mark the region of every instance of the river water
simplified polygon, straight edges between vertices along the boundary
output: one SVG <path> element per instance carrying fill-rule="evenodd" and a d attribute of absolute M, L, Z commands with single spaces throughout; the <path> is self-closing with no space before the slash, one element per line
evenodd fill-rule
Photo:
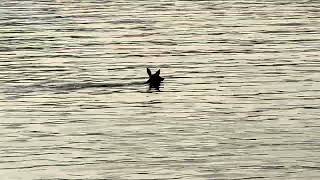
<path fill-rule="evenodd" d="M 320 179 L 320 83 L 320 0 L 275 0 L 261 1 L 255 0 L 201 1 L 139 0 L 135 1 L 113 0 L 53 0 L 49 1 L 23 0 L 0 1 L 0 179 L 60 179 L 161 180 L 228 180 L 261 179 L 280 180 L 299 179 L 303 180 Z M 165 81 L 160 91 L 149 91 L 144 82 L 148 79 L 147 66 L 154 72 L 160 68 Z"/>

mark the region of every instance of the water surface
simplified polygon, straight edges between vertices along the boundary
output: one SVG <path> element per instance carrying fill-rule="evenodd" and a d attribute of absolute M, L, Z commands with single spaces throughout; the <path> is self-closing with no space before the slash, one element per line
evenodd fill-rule
<path fill-rule="evenodd" d="M 319 179 L 320 95 L 320 53 L 320 26 L 319 1 L 271 0 L 264 2 L 254 0 L 204 1 L 157 1 L 153 0 L 135 1 L 78 1 L 58 0 L 52 1 L 12 0 L 0 2 L 0 173 L 2 179 L 161 179 L 195 180 L 200 179 L 234 180 L 251 179 L 277 179 L 281 180 L 296 179 Z M 147 66 L 154 72 L 159 68 L 165 81 L 161 92 L 151 91 L 143 84 L 148 78 L 146 71 Z"/>

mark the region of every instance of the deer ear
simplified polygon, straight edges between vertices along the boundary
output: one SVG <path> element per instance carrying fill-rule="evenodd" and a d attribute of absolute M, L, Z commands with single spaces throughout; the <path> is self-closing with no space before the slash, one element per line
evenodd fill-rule
<path fill-rule="evenodd" d="M 160 74 L 160 69 L 154 74 L 157 76 L 161 75 Z"/>
<path fill-rule="evenodd" d="M 147 67 L 147 72 L 150 77 L 152 74 L 150 69 L 148 68 Z"/>

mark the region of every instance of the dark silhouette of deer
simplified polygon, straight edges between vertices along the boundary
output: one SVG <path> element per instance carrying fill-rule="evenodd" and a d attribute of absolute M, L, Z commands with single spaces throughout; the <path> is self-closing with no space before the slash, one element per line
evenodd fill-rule
<path fill-rule="evenodd" d="M 160 77 L 160 69 L 154 74 L 152 74 L 150 69 L 148 68 L 147 67 L 147 72 L 149 76 L 149 80 L 144 83 L 149 84 L 149 90 L 151 90 L 153 88 L 159 91 L 160 91 L 160 87 L 161 83 L 164 79 L 165 78 Z"/>

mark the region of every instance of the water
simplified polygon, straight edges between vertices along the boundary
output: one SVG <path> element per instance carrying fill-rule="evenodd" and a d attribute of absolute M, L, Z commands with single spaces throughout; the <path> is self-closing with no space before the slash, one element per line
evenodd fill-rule
<path fill-rule="evenodd" d="M 254 0 L 204 1 L 171 1 L 167 0 L 123 1 L 79 1 L 57 0 L 53 1 L 12 0 L 0 2 L 0 155 L 0 179 L 164 179 L 196 180 L 201 179 L 273 179 L 287 180 L 292 179 L 319 179 L 320 105 L 320 61 L 320 26 L 319 1 L 273 0 L 262 2 Z M 151 68 L 154 73 L 159 67 L 165 80 L 161 92 L 151 91 L 142 83 L 148 79 L 146 67 Z"/>

